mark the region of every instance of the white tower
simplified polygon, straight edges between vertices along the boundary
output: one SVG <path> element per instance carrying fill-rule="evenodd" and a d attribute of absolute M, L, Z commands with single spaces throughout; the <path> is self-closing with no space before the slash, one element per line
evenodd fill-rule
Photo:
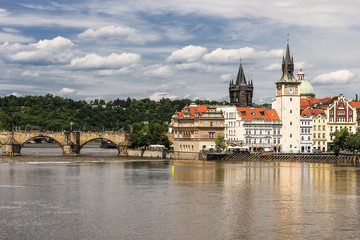
<path fill-rule="evenodd" d="M 293 57 L 290 57 L 289 44 L 287 43 L 286 55 L 282 62 L 282 68 L 283 74 L 280 80 L 276 84 L 276 110 L 282 122 L 282 152 L 291 152 L 296 153 L 300 152 L 300 84 L 301 82 L 295 79 L 293 75 L 294 69 Z"/>

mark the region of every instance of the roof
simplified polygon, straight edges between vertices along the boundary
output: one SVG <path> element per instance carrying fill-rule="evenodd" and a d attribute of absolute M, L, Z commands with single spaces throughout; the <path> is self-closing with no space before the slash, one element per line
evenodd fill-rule
<path fill-rule="evenodd" d="M 202 112 L 207 111 L 208 107 L 209 106 L 188 106 L 190 107 L 186 107 L 189 109 L 191 118 L 192 119 L 194 118 L 196 110 L 199 112 L 199 115 L 202 115 Z M 180 119 L 182 119 L 184 116 L 186 109 L 185 107 L 181 112 L 178 112 L 179 118 Z"/>
<path fill-rule="evenodd" d="M 318 116 L 319 114 L 324 115 L 325 115 L 325 113 L 324 109 L 302 109 L 300 115 L 301 113 L 301 117 L 307 117 L 314 116 Z"/>
<path fill-rule="evenodd" d="M 353 102 L 349 102 L 351 106 L 357 108 L 358 109 L 359 108 L 360 110 L 360 102 L 358 101 L 351 101 Z"/>
<path fill-rule="evenodd" d="M 334 102 L 334 100 L 338 97 L 330 97 L 328 98 L 301 98 L 300 101 L 300 108 L 302 109 L 306 109 L 312 107 L 313 107 L 317 104 L 316 108 L 317 107 L 321 108 L 325 108 L 329 105 Z"/>
<path fill-rule="evenodd" d="M 306 95 L 315 96 L 315 95 L 312 85 L 305 79 L 300 80 L 301 84 L 300 85 L 300 95 Z"/>
<path fill-rule="evenodd" d="M 237 110 L 243 121 L 244 120 L 248 120 L 246 121 L 255 120 L 274 121 L 280 121 L 279 117 L 276 111 L 277 110 L 272 109 L 270 110 L 262 108 L 237 108 Z"/>

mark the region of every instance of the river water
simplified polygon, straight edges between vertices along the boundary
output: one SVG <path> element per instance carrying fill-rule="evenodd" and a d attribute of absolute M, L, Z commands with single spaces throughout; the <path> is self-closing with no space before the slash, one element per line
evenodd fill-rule
<path fill-rule="evenodd" d="M 22 156 L 8 159 L 2 156 L 2 162 L 14 162 L 0 164 L 0 239 L 358 239 L 360 235 L 360 171 L 358 167 L 342 165 L 276 162 L 240 162 L 232 163 L 199 161 L 126 159 L 116 156 L 116 150 L 93 148 L 83 149 L 81 157 L 71 158 L 61 156 L 61 149 L 39 149 L 29 148 L 22 150 Z"/>

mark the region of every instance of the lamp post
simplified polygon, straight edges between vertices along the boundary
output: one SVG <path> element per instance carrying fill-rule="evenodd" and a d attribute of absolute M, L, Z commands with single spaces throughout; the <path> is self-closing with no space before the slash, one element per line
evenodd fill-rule
<path fill-rule="evenodd" d="M 70 131 L 72 131 L 73 122 L 71 120 L 70 125 Z"/>

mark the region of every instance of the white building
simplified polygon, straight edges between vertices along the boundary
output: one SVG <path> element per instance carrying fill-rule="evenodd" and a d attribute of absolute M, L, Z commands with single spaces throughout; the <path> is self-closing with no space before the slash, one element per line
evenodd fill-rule
<path fill-rule="evenodd" d="M 238 111 L 243 123 L 242 124 L 245 131 L 245 146 L 249 147 L 249 151 L 273 151 L 277 152 L 281 150 L 281 127 L 282 125 L 278 115 L 275 110 L 267 110 L 263 108 L 237 108 Z"/>
<path fill-rule="evenodd" d="M 236 106 L 218 106 L 216 111 L 222 111 L 225 119 L 224 124 L 225 126 L 224 135 L 227 145 L 235 145 L 242 146 L 244 143 L 245 137 L 244 139 L 244 134 L 243 121 L 241 121 L 241 118 L 237 110 Z"/>
<path fill-rule="evenodd" d="M 311 111 L 312 109 L 301 110 L 300 123 L 300 137 L 301 135 L 300 144 L 300 151 L 303 153 L 308 153 L 312 152 L 312 116 Z"/>
<path fill-rule="evenodd" d="M 293 57 L 290 57 L 289 43 L 287 45 L 286 54 L 284 58 L 283 57 L 282 68 L 283 74 L 280 80 L 276 82 L 276 111 L 279 116 L 282 123 L 282 152 L 292 152 L 296 153 L 300 152 L 300 115 L 299 117 L 300 109 L 300 86 L 301 82 L 295 79 L 293 75 L 294 70 L 294 66 Z"/>

